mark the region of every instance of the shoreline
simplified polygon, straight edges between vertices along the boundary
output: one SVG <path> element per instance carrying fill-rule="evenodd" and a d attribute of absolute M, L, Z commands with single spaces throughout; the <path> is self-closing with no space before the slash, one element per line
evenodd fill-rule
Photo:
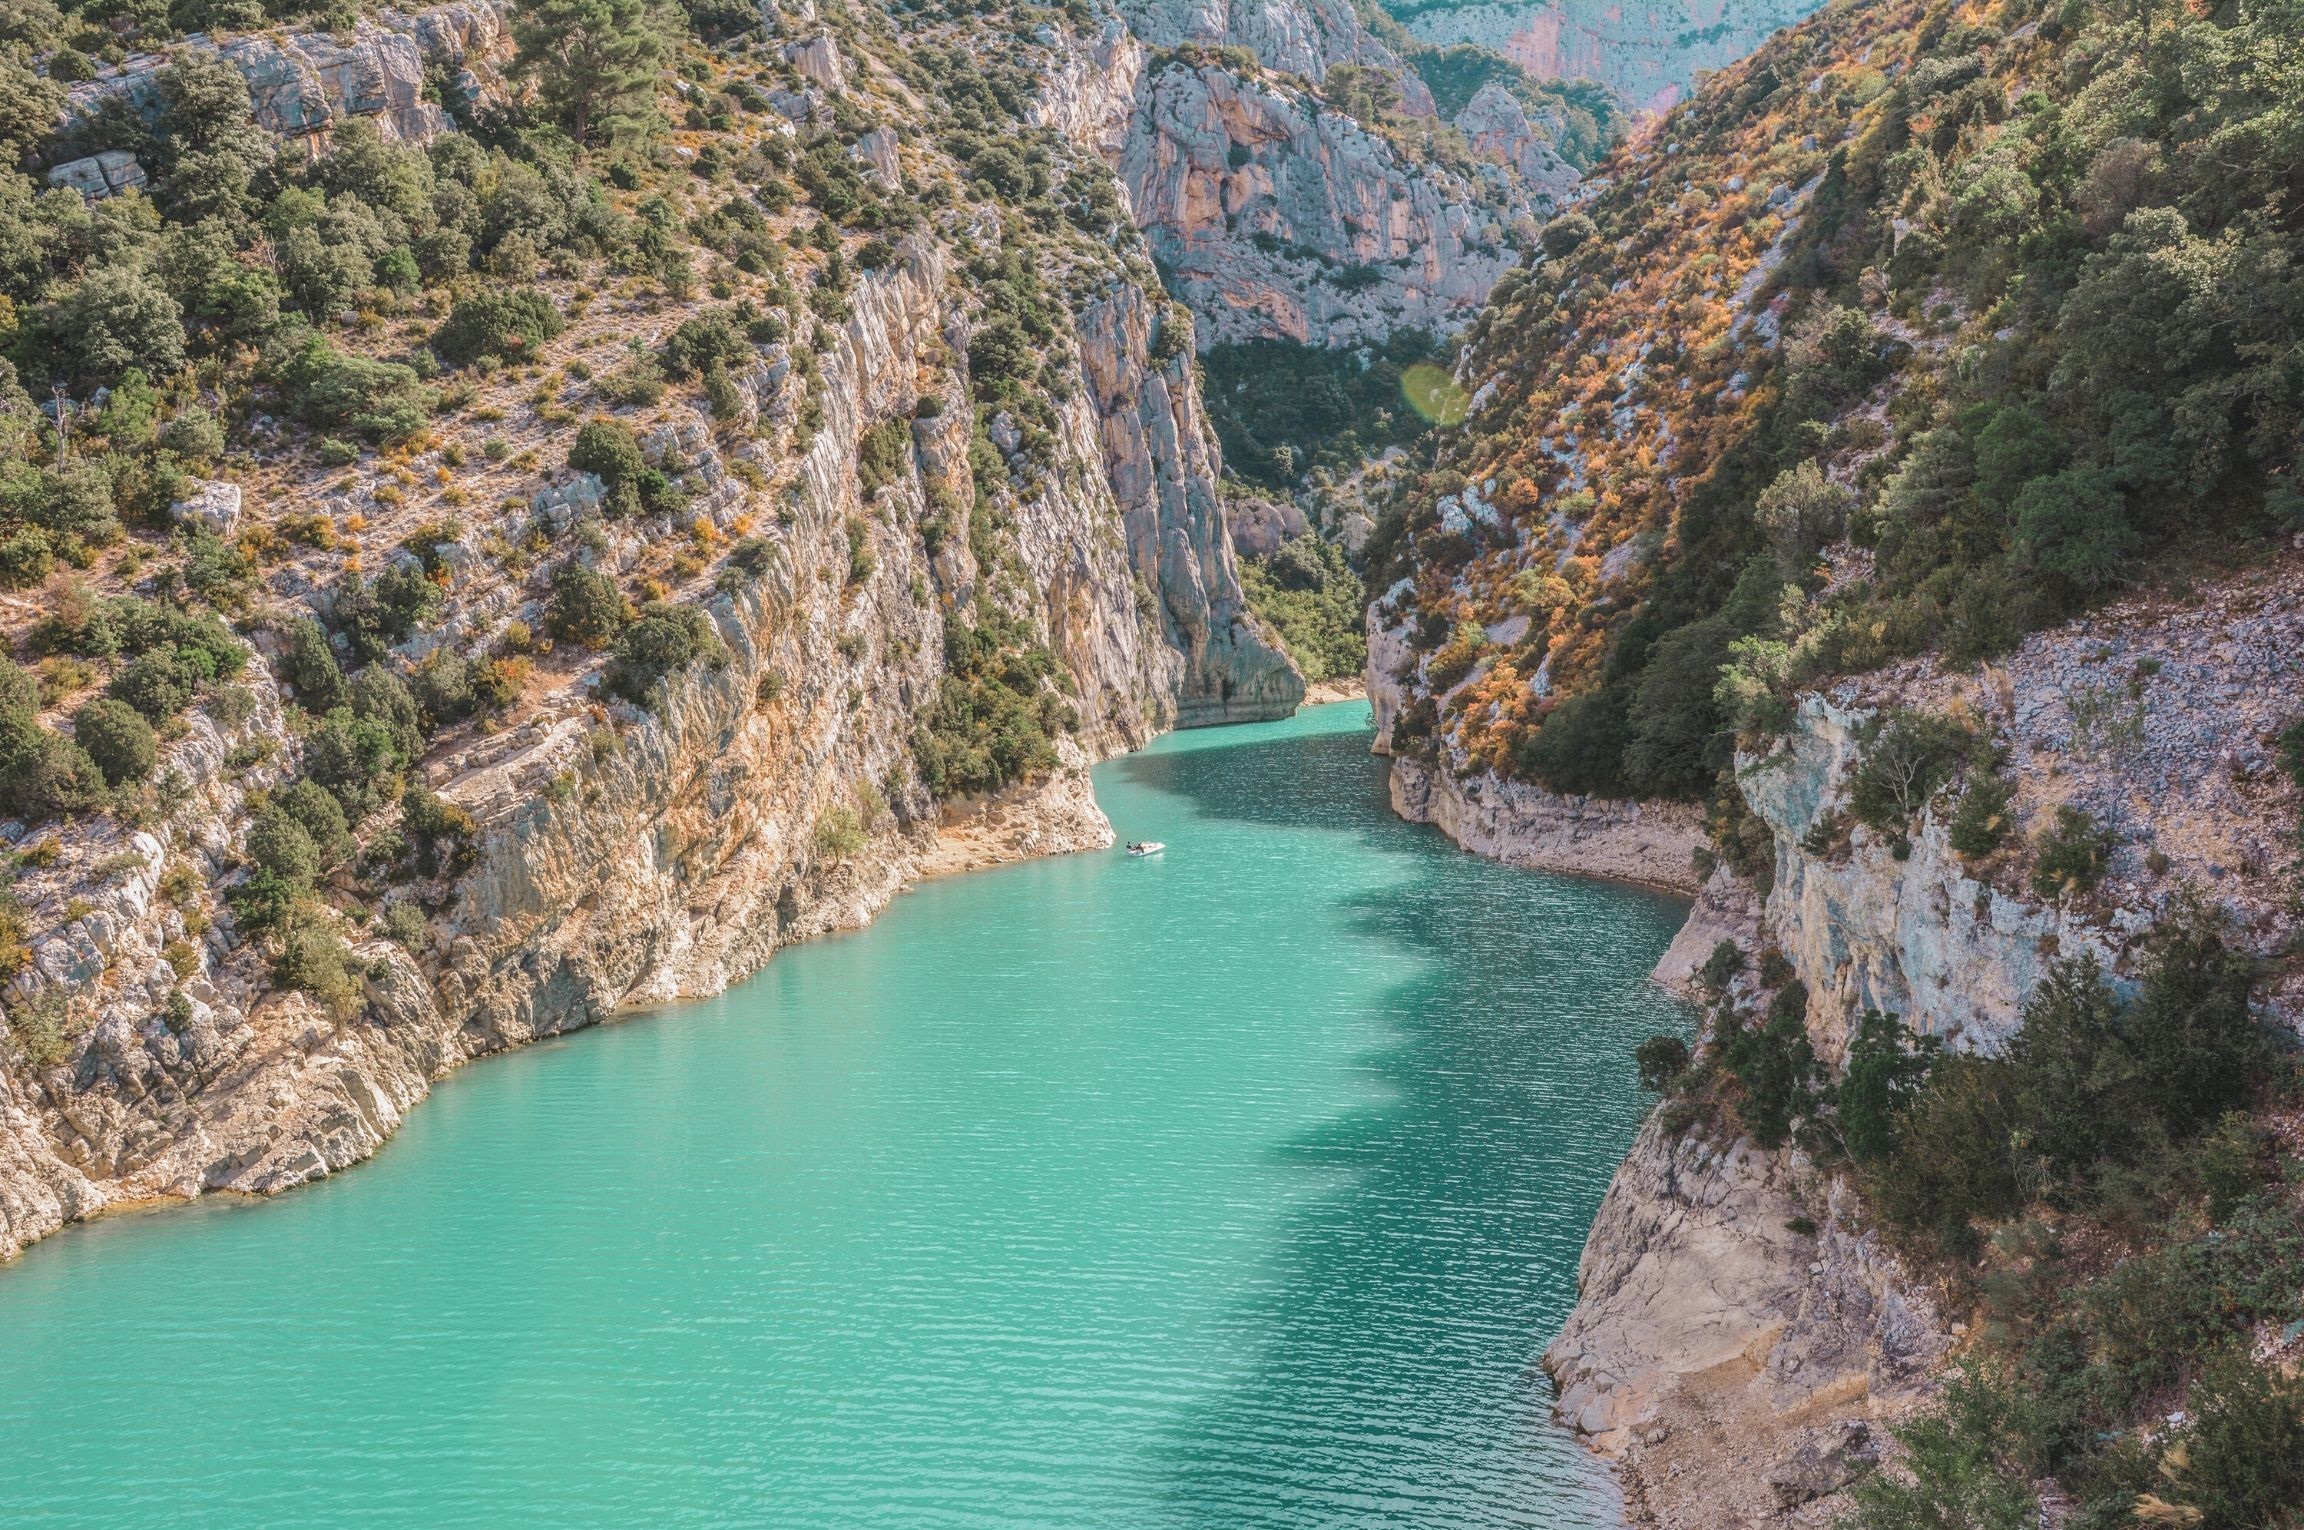
<path fill-rule="evenodd" d="M 122 1216 L 156 1214 L 216 1198 L 256 1203 L 357 1167 L 378 1155 L 435 1085 L 473 1063 L 585 1030 L 716 997 L 756 975 L 783 947 L 868 926 L 903 892 L 932 879 L 1111 845 L 1114 835 L 1094 797 L 1085 753 L 1041 783 L 1018 794 L 977 800 L 974 810 L 929 834 L 890 834 L 866 859 L 840 866 L 845 894 L 818 904 L 812 917 L 747 967 L 719 969 L 717 983 L 662 993 L 640 983 L 610 1008 L 572 1013 L 562 1022 L 510 1036 L 454 1038 L 465 1046 L 432 1048 L 432 1067 L 398 1053 L 406 1044 L 392 1021 L 375 1013 L 330 1037 L 307 1028 L 296 996 L 274 995 L 259 1017 L 282 1031 L 257 1067 L 303 1052 L 292 1068 L 297 1077 L 320 1070 L 344 1076 L 363 1064 L 376 1078 L 365 1081 L 361 1132 L 283 1130 L 304 1140 L 304 1173 L 273 1184 L 199 1183 L 188 1189 L 139 1189 L 103 1196 L 9 1246 L 0 1242 L 0 1273 L 34 1246 L 71 1229 Z M 23 1107 L 0 1091 L 0 1126 Z M 436 993 L 426 1007 L 440 1015 Z"/>
<path fill-rule="evenodd" d="M 1364 675 L 1345 676 L 1308 684 L 1301 706 L 1312 706 L 1369 700 L 1369 693 Z"/>

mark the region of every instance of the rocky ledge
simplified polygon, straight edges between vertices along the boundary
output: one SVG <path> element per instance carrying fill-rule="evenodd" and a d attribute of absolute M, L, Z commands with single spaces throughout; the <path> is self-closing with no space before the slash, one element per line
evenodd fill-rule
<path fill-rule="evenodd" d="M 1432 824 L 1463 848 L 1520 868 L 1605 877 L 1692 895 L 1699 889 L 1693 854 L 1705 843 L 1701 813 L 1692 805 L 1564 796 L 1535 785 L 1482 773 L 1464 778 L 1404 756 L 1394 760 L 1389 787 L 1394 810 L 1408 821 Z"/>
<path fill-rule="evenodd" d="M 1940 1315 L 1868 1229 L 1844 1184 L 1817 1173 L 1799 1152 L 1765 1153 L 1744 1140 L 1717 1146 L 1698 1135 L 1672 1136 L 1652 1117 L 1615 1176 L 1579 1262 L 1580 1303 L 1543 1358 L 1559 1388 L 1558 1413 L 1598 1450 L 1617 1460 L 1634 1516 L 1659 1526 L 1706 1530 L 1757 1523 L 1829 1524 L 1836 1492 L 1875 1458 L 1874 1428 L 1919 1402 L 1950 1343 Z"/>

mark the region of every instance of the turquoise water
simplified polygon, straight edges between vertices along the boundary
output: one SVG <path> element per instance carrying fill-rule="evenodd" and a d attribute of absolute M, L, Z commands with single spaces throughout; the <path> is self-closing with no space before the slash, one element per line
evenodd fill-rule
<path fill-rule="evenodd" d="M 934 883 L 898 900 L 870 930 L 789 950 L 732 994 L 484 1062 L 445 1082 L 373 1163 L 266 1203 L 212 1202 L 65 1231 L 0 1271 L 0 1523 L 15 1527 L 1014 1527 L 1018 1530 L 1238 1530 L 1242 1527 L 1599 1527 L 1618 1519 L 1607 1480 L 1551 1422 L 1537 1354 L 1570 1305 L 1580 1239 L 1638 1116 L 1630 1050 L 1677 1017 L 1642 981 L 1681 912 L 1664 897 L 1496 868 L 1388 815 L 1358 703 L 1278 724 L 1181 735 L 1099 770 L 1098 791 L 1122 837 L 1167 840 L 1164 859 L 1087 854 Z"/>

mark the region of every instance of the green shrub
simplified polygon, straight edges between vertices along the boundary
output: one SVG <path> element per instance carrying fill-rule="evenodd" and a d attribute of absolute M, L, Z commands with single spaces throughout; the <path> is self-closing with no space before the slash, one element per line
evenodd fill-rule
<path fill-rule="evenodd" d="M 253 817 L 244 842 L 244 852 L 253 866 L 268 873 L 297 895 L 309 890 L 320 871 L 320 853 L 313 840 L 297 818 L 276 805 L 268 805 Z"/>
<path fill-rule="evenodd" d="M 612 520 L 642 513 L 658 514 L 676 512 L 686 499 L 666 474 L 648 466 L 636 435 L 626 425 L 611 419 L 594 419 L 581 427 L 567 459 L 571 470 L 591 473 L 600 478 L 606 491 L 603 510 Z"/>
<path fill-rule="evenodd" d="M 881 422 L 866 429 L 860 436 L 857 467 L 862 496 L 868 501 L 884 486 L 903 481 L 911 465 L 910 428 L 902 419 Z"/>
<path fill-rule="evenodd" d="M 611 487 L 634 479 L 648 467 L 636 436 L 628 426 L 619 421 L 603 418 L 589 421 L 579 428 L 567 458 L 570 470 L 594 474 Z"/>
<path fill-rule="evenodd" d="M 914 752 L 931 792 L 940 798 L 993 791 L 1043 775 L 1058 764 L 1054 735 L 1077 724 L 1076 713 L 1044 684 L 1055 671 L 1055 658 L 1020 625 L 988 609 L 979 611 L 975 625 L 954 621 L 947 626 L 947 673 L 914 741 Z"/>
<path fill-rule="evenodd" d="M 118 699 L 102 698 L 86 702 L 74 716 L 74 740 L 85 750 L 108 784 L 115 786 L 142 781 L 150 775 L 157 761 L 157 742 L 151 726 L 137 710 Z"/>
<path fill-rule="evenodd" d="M 316 728 L 306 743 L 306 773 L 336 799 L 350 822 L 357 822 L 399 794 L 406 760 L 390 727 L 372 718 L 362 718 L 349 707 L 333 710 Z"/>
<path fill-rule="evenodd" d="M 24 528 L 0 538 L 0 586 L 16 589 L 34 588 L 46 581 L 54 570 L 54 557 L 48 537 L 38 529 Z"/>
<path fill-rule="evenodd" d="M 1276 632 L 1308 683 L 1358 675 L 1366 667 L 1365 590 L 1338 547 L 1308 535 L 1285 544 L 1266 561 L 1246 560 L 1241 563 L 1241 582 L 1252 611 Z"/>
<path fill-rule="evenodd" d="M 387 903 L 383 911 L 381 924 L 384 934 L 412 953 L 421 954 L 429 945 L 428 929 L 423 913 L 412 900 L 401 898 Z"/>
<path fill-rule="evenodd" d="M 546 618 L 555 638 L 595 650 L 607 648 L 622 630 L 628 619 L 628 603 L 610 578 L 573 561 L 566 564 L 555 574 Z"/>
<path fill-rule="evenodd" d="M 301 778 L 279 789 L 272 797 L 271 807 L 303 830 L 314 850 L 316 869 L 321 872 L 334 868 L 353 852 L 353 840 L 343 811 L 336 798 L 317 782 Z"/>
<path fill-rule="evenodd" d="M 1894 1431 L 1904 1450 L 1897 1468 L 1860 1477 L 1849 1491 L 1854 1511 L 1842 1522 L 1843 1530 L 2033 1530 L 2040 1512 L 2032 1486 L 2037 1464 L 2031 1448 L 2032 1418 L 2018 1392 L 1999 1376 L 1956 1372 L 1938 1405 Z"/>
<path fill-rule="evenodd" d="M 1972 740 L 1968 731 L 1947 717 L 1902 710 L 1877 723 L 1860 762 L 1849 778 L 1849 809 L 1862 822 L 1876 829 L 1900 829 L 1908 825 L 1949 778 Z"/>
<path fill-rule="evenodd" d="M 421 876 L 459 876 L 472 860 L 476 825 L 469 812 L 459 805 L 420 786 L 408 792 L 402 800 L 402 832 Z"/>
<path fill-rule="evenodd" d="M 455 652 L 446 648 L 435 650 L 410 672 L 408 683 L 423 729 L 429 733 L 465 720 L 477 710 L 479 701 L 474 682 L 475 665 Z"/>
<path fill-rule="evenodd" d="M 1636 1050 L 1635 1059 L 1639 1080 L 1644 1089 L 1659 1093 L 1672 1089 L 1691 1064 L 1691 1053 L 1685 1039 L 1674 1035 L 1657 1035 L 1644 1040 Z"/>
<path fill-rule="evenodd" d="M 339 353 L 325 338 L 313 334 L 289 357 L 278 373 L 284 400 L 289 410 L 307 424 L 328 429 L 344 429 L 375 442 L 387 444 L 401 442 L 421 431 L 440 400 L 437 391 L 421 383 L 412 367 Z"/>
<path fill-rule="evenodd" d="M 432 347 L 442 360 L 454 366 L 467 366 L 485 354 L 507 362 L 523 361 L 565 330 L 565 321 L 547 294 L 536 288 L 489 287 L 458 299 L 432 341 Z"/>
<path fill-rule="evenodd" d="M 818 856 L 833 863 L 839 863 L 862 851 L 869 843 L 869 837 L 856 810 L 846 806 L 834 806 L 821 815 L 815 828 L 814 843 Z"/>
<path fill-rule="evenodd" d="M 1833 1093 L 1835 1119 L 1845 1152 L 1859 1164 L 1882 1164 L 1892 1159 L 1898 1147 L 1903 1119 L 1941 1054 L 1941 1043 L 1934 1037 L 1915 1038 L 1895 1016 L 1867 1009 L 1850 1040 L 1843 1074 Z"/>
<path fill-rule="evenodd" d="M 616 639 L 615 653 L 603 676 L 603 688 L 637 705 L 647 707 L 659 680 L 700 660 L 718 665 L 726 662 L 727 653 L 706 613 L 694 606 L 652 601 Z"/>
<path fill-rule="evenodd" d="M 750 354 L 750 345 L 730 311 L 722 308 L 684 320 L 665 341 L 662 352 L 664 368 L 674 379 L 684 379 L 741 360 Z"/>
<path fill-rule="evenodd" d="M 281 949 L 273 964 L 272 975 L 278 987 L 307 993 L 331 1016 L 342 1021 L 361 1009 L 361 979 L 366 968 L 333 930 L 312 916 L 292 921 L 283 935 Z"/>
<path fill-rule="evenodd" d="M 214 677 L 212 664 L 204 676 L 201 666 L 176 647 L 166 645 L 140 654 L 123 667 L 107 685 L 108 694 L 134 708 L 152 723 L 165 723 L 188 706 L 205 679 Z"/>
<path fill-rule="evenodd" d="M 1727 1040 L 1721 1056 L 1744 1089 L 1736 1108 L 1740 1122 L 1756 1144 L 1771 1149 L 1784 1145 L 1796 1120 L 1814 1115 L 1817 1084 L 1822 1071 L 1805 1029 L 1806 989 L 1795 983 L 1781 991 L 1761 1026 L 1739 1030 Z"/>
<path fill-rule="evenodd" d="M 2118 842 L 2117 836 L 2108 826 L 2100 826 L 2088 812 L 2067 805 L 2057 807 L 2053 826 L 2040 837 L 2030 883 L 2037 896 L 2052 898 L 2084 894 L 2095 889 L 2108 868 L 2112 853 Z"/>
<path fill-rule="evenodd" d="M 357 661 L 371 664 L 437 618 L 445 601 L 440 587 L 418 567 L 396 565 L 385 570 L 371 584 L 355 573 L 346 575 L 333 589 L 330 605 L 331 620 Z M 318 682 L 327 689 L 324 677 Z"/>
<path fill-rule="evenodd" d="M 2294 1524 L 2304 1503 L 2304 1383 L 2282 1377 L 2236 1348 L 2223 1351 L 2213 1360 L 2190 1396 L 2192 1421 L 2181 1437 L 2182 1464 L 2173 1470 L 2171 1500 L 2201 1512 L 2200 1530 L 2248 1530 Z"/>
<path fill-rule="evenodd" d="M 259 934 L 284 926 L 288 921 L 303 891 L 266 867 L 257 867 L 248 878 L 226 890 L 225 898 L 233 913 L 238 930 L 243 936 Z"/>
<path fill-rule="evenodd" d="M 1948 840 L 1955 852 L 1972 861 L 1990 854 L 2004 841 L 2009 824 L 2009 809 L 2013 794 L 2007 781 L 1996 773 L 1978 771 L 1971 778 L 1949 827 Z"/>
<path fill-rule="evenodd" d="M 299 702 L 318 715 L 345 704 L 349 697 L 345 678 L 325 630 L 311 617 L 296 617 L 287 624 L 281 660 L 281 677 L 288 682 Z"/>

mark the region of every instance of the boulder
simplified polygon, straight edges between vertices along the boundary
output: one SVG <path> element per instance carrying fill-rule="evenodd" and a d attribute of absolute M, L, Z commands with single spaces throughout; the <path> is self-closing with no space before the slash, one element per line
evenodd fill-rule
<path fill-rule="evenodd" d="M 877 127 L 861 136 L 854 147 L 854 154 L 869 166 L 883 183 L 892 187 L 899 183 L 899 166 L 897 152 L 898 139 L 893 131 L 885 127 Z"/>
<path fill-rule="evenodd" d="M 1251 496 L 1238 496 L 1227 501 L 1224 508 L 1226 525 L 1235 548 L 1242 555 L 1261 558 L 1275 552 L 1282 544 L 1306 533 L 1310 527 L 1303 512 L 1294 502 Z"/>
<path fill-rule="evenodd" d="M 229 535 L 238 521 L 242 507 L 242 491 L 237 485 L 225 482 L 194 480 L 192 492 L 171 504 L 171 517 L 177 524 L 201 527 L 220 537 Z"/>
<path fill-rule="evenodd" d="M 836 44 L 829 32 L 786 45 L 784 56 L 802 76 L 825 90 L 837 93 L 845 89 L 844 67 Z"/>
<path fill-rule="evenodd" d="M 51 187 L 76 189 L 87 199 L 94 200 L 146 186 L 147 178 L 133 153 L 115 149 L 61 164 L 49 170 L 47 178 Z"/>

